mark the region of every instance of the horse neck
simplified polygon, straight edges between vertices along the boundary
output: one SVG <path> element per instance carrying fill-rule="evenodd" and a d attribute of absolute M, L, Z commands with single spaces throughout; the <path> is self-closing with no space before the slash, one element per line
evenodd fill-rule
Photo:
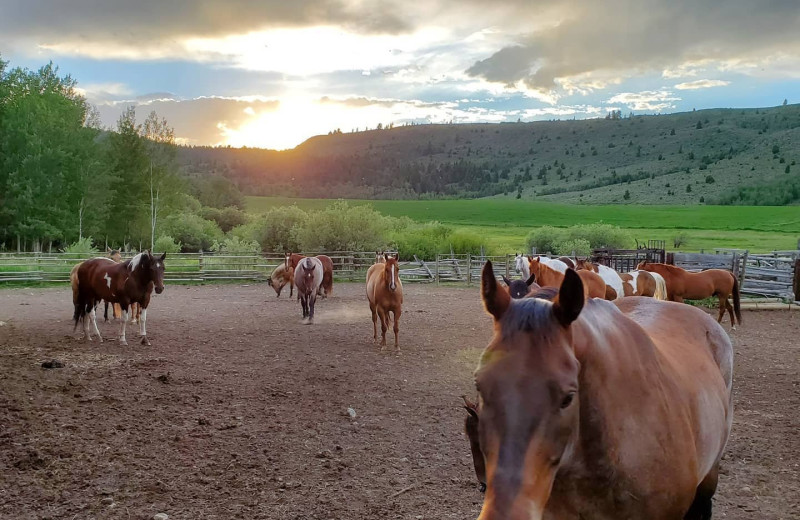
<path fill-rule="evenodd" d="M 539 263 L 539 275 L 541 278 L 541 285 L 553 286 L 557 287 L 560 286 L 564 278 L 565 275 L 545 264 Z M 537 279 L 538 282 L 538 276 Z"/>

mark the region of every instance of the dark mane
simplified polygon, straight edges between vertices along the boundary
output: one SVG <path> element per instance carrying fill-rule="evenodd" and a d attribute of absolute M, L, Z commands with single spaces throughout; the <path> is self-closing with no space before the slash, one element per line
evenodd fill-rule
<path fill-rule="evenodd" d="M 559 289 L 554 287 L 540 287 L 527 295 L 526 298 L 536 298 L 552 302 L 554 298 L 558 295 Z"/>
<path fill-rule="evenodd" d="M 552 302 L 547 300 L 536 297 L 529 297 L 519 300 L 513 301 L 509 309 L 503 317 L 502 322 L 502 329 L 506 335 L 519 331 L 529 332 L 533 331 L 544 330 L 555 324 L 552 311 Z"/>

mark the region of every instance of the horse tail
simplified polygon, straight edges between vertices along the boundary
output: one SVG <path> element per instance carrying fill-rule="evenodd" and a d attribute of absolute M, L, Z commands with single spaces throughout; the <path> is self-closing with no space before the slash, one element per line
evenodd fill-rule
<path fill-rule="evenodd" d="M 82 263 L 82 262 L 73 267 L 70 273 L 70 280 L 72 291 L 74 311 L 73 316 L 74 324 L 73 333 L 77 327 L 77 325 L 84 313 L 81 312 L 84 306 L 80 300 L 79 285 L 78 270 Z"/>
<path fill-rule="evenodd" d="M 732 274 L 733 278 L 733 292 L 734 312 L 738 322 L 741 326 L 742 322 L 740 304 L 740 295 L 739 284 L 738 280 L 736 276 Z"/>
<path fill-rule="evenodd" d="M 655 281 L 656 286 L 655 291 L 653 297 L 658 300 L 667 301 L 668 297 L 666 286 L 666 282 L 663 276 L 655 272 L 650 272 Z"/>

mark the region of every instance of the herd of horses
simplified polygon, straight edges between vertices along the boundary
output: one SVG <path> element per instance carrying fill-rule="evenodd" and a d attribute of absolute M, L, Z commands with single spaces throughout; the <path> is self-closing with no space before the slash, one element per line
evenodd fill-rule
<path fill-rule="evenodd" d="M 644 261 L 631 273 L 620 273 L 585 259 L 516 256 L 515 267 L 523 278 L 499 284 L 490 260 L 482 268 L 480 296 L 494 322 L 492 339 L 484 351 L 474 374 L 477 401 L 464 398 L 467 415 L 465 424 L 476 475 L 485 495 L 479 520 L 602 519 L 710 520 L 720 461 L 731 429 L 733 348 L 720 322 L 728 310 L 732 326 L 741 323 L 738 281 L 729 271 L 713 269 L 693 274 L 675 266 Z M 124 262 L 110 258 L 93 258 L 76 265 L 71 275 L 75 326 L 83 320 L 86 339 L 91 340 L 90 323 L 101 342 L 94 309 L 102 301 L 119 306 L 121 317 L 120 341 L 123 345 L 130 307 L 139 305 L 141 342 L 147 345 L 146 314 L 152 291 L 162 293 L 165 256 L 143 252 Z M 304 323 L 313 323 L 316 298 L 333 295 L 333 262 L 325 255 L 307 256 L 289 252 L 268 280 L 279 298 L 285 284 L 298 293 Z M 402 313 L 403 291 L 397 256 L 376 252 L 375 262 L 367 271 L 365 288 L 373 323 L 373 341 L 378 341 L 377 324 L 380 319 L 384 349 L 388 327 L 393 324 L 395 347 L 399 351 L 399 320 Z M 720 299 L 717 321 L 698 308 L 680 304 L 685 299 L 700 299 L 715 296 Z"/>

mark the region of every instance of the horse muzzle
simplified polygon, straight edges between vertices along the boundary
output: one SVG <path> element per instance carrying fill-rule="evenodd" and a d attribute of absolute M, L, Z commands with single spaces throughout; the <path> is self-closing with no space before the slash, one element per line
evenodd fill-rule
<path fill-rule="evenodd" d="M 164 286 L 159 286 L 161 287 L 155 287 L 155 290 L 156 294 L 161 294 L 164 290 Z"/>

